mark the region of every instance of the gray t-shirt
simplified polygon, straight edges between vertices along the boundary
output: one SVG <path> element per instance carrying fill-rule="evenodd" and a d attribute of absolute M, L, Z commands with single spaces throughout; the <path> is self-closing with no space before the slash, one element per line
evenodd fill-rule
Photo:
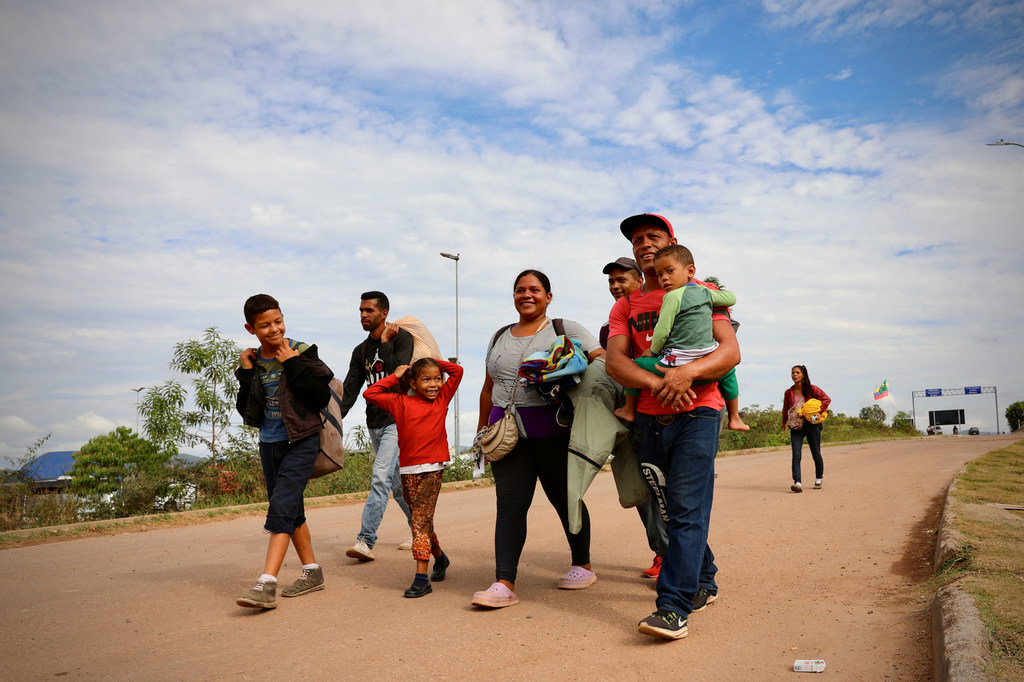
<path fill-rule="evenodd" d="M 552 321 L 549 319 L 544 328 L 534 336 L 520 337 L 513 337 L 510 328 L 503 331 L 488 352 L 486 360 L 486 369 L 493 382 L 492 405 L 506 408 L 511 400 L 514 383 L 517 379 L 520 360 L 534 353 L 547 350 L 557 338 Z M 588 353 L 601 348 L 600 344 L 587 329 L 578 323 L 564 318 L 563 325 L 567 336 L 580 342 L 584 350 Z M 535 385 L 524 386 L 520 385 L 515 391 L 515 407 L 526 407 L 543 406 L 551 403 L 539 393 Z"/>

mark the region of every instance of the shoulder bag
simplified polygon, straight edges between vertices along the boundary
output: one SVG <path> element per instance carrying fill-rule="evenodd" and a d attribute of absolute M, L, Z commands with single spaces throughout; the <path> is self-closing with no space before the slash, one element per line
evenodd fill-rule
<path fill-rule="evenodd" d="M 546 325 L 546 321 L 532 336 L 524 348 L 516 370 L 517 376 L 514 381 L 512 395 L 502 417 L 492 424 L 482 429 L 478 437 L 480 449 L 486 461 L 491 462 L 499 461 L 512 451 L 518 441 L 519 433 L 515 414 L 514 397 L 519 384 L 518 375 L 518 368 L 534 338 Z M 510 325 L 498 331 L 490 346 L 497 340 L 497 336 L 514 325 Z"/>

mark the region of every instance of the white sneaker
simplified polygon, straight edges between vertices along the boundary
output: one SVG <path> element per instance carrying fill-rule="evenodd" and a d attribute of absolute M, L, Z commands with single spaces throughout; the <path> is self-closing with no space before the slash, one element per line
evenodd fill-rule
<path fill-rule="evenodd" d="M 796 493 L 801 493 L 802 491 L 802 486 L 801 482 L 794 482 L 791 486 L 791 490 Z"/>
<path fill-rule="evenodd" d="M 410 532 L 409 538 L 398 546 L 398 550 L 412 550 L 413 540 L 412 535 Z"/>
<path fill-rule="evenodd" d="M 346 552 L 346 556 L 357 559 L 361 561 L 373 561 L 374 557 L 371 550 L 365 541 L 359 540 L 350 548 Z"/>

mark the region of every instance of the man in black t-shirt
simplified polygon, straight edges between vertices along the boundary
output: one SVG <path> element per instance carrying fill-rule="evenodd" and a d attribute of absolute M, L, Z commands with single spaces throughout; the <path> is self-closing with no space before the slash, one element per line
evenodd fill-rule
<path fill-rule="evenodd" d="M 370 334 L 353 351 L 345 380 L 341 406 L 342 419 L 348 414 L 364 385 L 371 385 L 394 372 L 398 366 L 410 364 L 414 344 L 412 334 L 386 321 L 390 305 L 386 295 L 378 291 L 362 293 L 359 310 L 361 327 Z M 396 424 L 390 413 L 369 403 L 366 408 L 366 424 L 375 455 L 370 490 L 364 506 L 360 528 L 355 544 L 345 552 L 347 556 L 364 561 L 374 560 L 372 551 L 377 539 L 377 531 L 389 500 L 389 491 L 405 514 L 411 526 L 410 508 L 403 497 L 399 472 L 399 451 Z"/>

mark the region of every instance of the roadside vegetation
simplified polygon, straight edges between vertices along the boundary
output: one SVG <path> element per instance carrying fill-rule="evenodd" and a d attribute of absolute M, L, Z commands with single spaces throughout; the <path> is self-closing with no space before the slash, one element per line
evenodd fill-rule
<path fill-rule="evenodd" d="M 943 568 L 935 582 L 942 584 L 958 581 L 961 588 L 974 597 L 990 636 L 993 680 L 1024 680 L 1024 548 L 1024 442 L 1018 441 L 1008 447 L 991 452 L 972 461 L 957 478 L 955 492 L 957 511 L 954 527 L 963 534 L 963 550 L 953 562 Z M 995 505 L 996 514 L 977 514 L 965 505 Z"/>
<path fill-rule="evenodd" d="M 233 427 L 239 433 L 229 433 L 211 417 L 208 429 L 218 428 L 224 442 L 211 438 L 201 440 L 211 452 L 208 459 L 191 464 L 175 459 L 176 441 L 167 439 L 166 416 L 171 410 L 164 404 L 147 412 L 147 432 L 160 434 L 155 443 L 123 427 L 92 440 L 76 454 L 71 487 L 61 491 L 34 491 L 31 482 L 15 475 L 0 490 L 0 531 L 42 527 L 193 509 L 211 509 L 265 502 L 265 487 L 254 435 L 245 427 Z M 373 458 L 371 446 L 365 427 L 357 426 L 347 432 L 345 466 L 341 471 L 310 481 L 305 494 L 309 498 L 365 492 L 370 488 Z M 894 426 L 885 425 L 885 414 L 875 406 L 863 409 L 857 418 L 837 413 L 830 414 L 823 432 L 823 442 L 845 442 L 918 436 L 908 416 L 897 415 Z M 762 409 L 755 405 L 744 410 L 744 420 L 753 428 L 748 432 L 723 431 L 721 442 L 721 452 L 789 445 L 788 431 L 781 430 L 781 413 L 773 407 Z M 457 458 L 445 471 L 444 482 L 471 480 L 473 459 Z M 29 449 L 23 461 L 29 461 L 42 444 L 42 440 Z M 172 392 L 165 386 L 154 389 L 165 395 Z M 193 414 L 191 424 L 202 421 Z M 484 478 L 491 479 L 489 466 Z"/>
<path fill-rule="evenodd" d="M 121 518 L 192 509 L 211 509 L 265 502 L 265 486 L 258 454 L 258 430 L 233 424 L 238 386 L 233 374 L 242 348 L 212 327 L 196 338 L 176 343 L 168 366 L 175 377 L 148 389 L 139 401 L 142 434 L 125 427 L 95 437 L 75 453 L 70 481 L 60 481 L 56 489 L 41 490 L 17 470 L 0 477 L 0 531 Z M 344 469 L 308 483 L 306 498 L 365 492 L 370 488 L 373 455 L 366 427 L 358 426 L 347 431 Z M 832 412 L 825 423 L 822 442 L 831 443 L 917 436 L 910 415 L 898 412 L 891 425 L 879 405 L 871 405 L 854 417 Z M 771 405 L 766 410 L 754 405 L 742 411 L 750 432 L 723 431 L 720 447 L 721 452 L 789 445 L 789 434 L 781 428 L 782 414 Z M 463 455 L 445 470 L 444 482 L 471 480 L 473 460 Z M 181 446 L 205 449 L 206 457 L 199 461 L 183 461 L 178 454 Z M 18 468 L 33 458 L 46 440 L 46 436 L 29 447 Z"/>

